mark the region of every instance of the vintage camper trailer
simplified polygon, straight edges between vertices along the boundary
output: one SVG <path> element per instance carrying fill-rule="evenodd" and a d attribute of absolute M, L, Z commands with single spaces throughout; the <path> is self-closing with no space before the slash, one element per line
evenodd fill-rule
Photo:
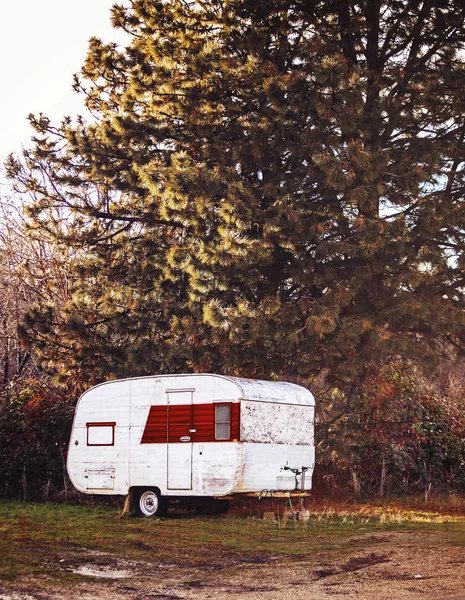
<path fill-rule="evenodd" d="M 269 494 L 286 492 L 302 494 L 310 490 L 315 457 L 314 446 L 314 398 L 308 390 L 295 384 L 244 379 L 208 374 L 155 376 L 112 381 L 95 386 L 84 393 L 77 403 L 67 459 L 68 472 L 73 485 L 80 491 L 91 494 L 136 495 L 139 512 L 146 516 L 160 514 L 166 497 L 221 497 L 249 493 Z"/>

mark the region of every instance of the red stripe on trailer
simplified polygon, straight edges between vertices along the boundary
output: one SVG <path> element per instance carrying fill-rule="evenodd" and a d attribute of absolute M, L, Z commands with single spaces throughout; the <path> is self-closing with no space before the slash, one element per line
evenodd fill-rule
<path fill-rule="evenodd" d="M 239 441 L 240 421 L 240 403 L 211 403 L 209 404 L 165 405 L 151 406 L 142 437 L 141 443 L 171 443 L 180 442 L 180 437 L 189 437 L 191 442 L 234 441 Z M 230 406 L 230 436 L 226 439 L 216 439 L 215 406 Z"/>

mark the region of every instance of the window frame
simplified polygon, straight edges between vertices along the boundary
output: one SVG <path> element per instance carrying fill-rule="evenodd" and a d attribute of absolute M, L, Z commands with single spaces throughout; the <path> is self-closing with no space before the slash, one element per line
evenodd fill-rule
<path fill-rule="evenodd" d="M 87 422 L 86 425 L 86 438 L 87 446 L 92 447 L 110 447 L 115 445 L 115 432 L 116 422 Z M 111 443 L 90 443 L 89 438 L 89 432 L 91 428 L 98 428 L 101 427 L 111 427 L 111 433 L 112 431 L 111 439 Z"/>
<path fill-rule="evenodd" d="M 232 434 L 232 402 L 215 402 L 214 404 L 215 412 L 214 416 L 215 434 L 215 441 L 230 441 Z M 228 421 L 218 421 L 218 408 L 222 408 L 224 407 L 228 408 Z M 218 425 L 228 425 L 229 428 L 228 433 L 229 433 L 228 437 L 218 437 Z"/>

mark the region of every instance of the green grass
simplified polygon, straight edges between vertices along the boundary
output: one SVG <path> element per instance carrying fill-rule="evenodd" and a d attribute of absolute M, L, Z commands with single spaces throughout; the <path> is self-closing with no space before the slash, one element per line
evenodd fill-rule
<path fill-rule="evenodd" d="M 389 507 L 318 508 L 312 511 L 311 518 L 307 523 L 281 520 L 274 522 L 248 516 L 196 517 L 153 519 L 120 518 L 119 509 L 106 506 L 73 506 L 62 504 L 38 504 L 0 501 L 0 579 L 17 580 L 26 577 L 43 575 L 64 578 L 72 576 L 62 565 L 89 561 L 89 553 L 102 553 L 113 560 L 126 559 L 195 567 L 265 561 L 272 559 L 297 560 L 316 553 L 340 557 L 362 547 L 364 538 L 383 532 L 412 530 L 438 533 L 440 539 L 454 545 L 465 546 L 465 517 L 418 510 Z"/>

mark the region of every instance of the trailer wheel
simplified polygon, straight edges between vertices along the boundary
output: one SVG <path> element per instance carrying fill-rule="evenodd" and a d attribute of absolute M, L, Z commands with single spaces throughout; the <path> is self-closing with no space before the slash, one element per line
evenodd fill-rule
<path fill-rule="evenodd" d="M 151 489 L 141 490 L 138 499 L 137 507 L 140 515 L 145 517 L 160 516 L 165 515 L 167 506 L 165 500 L 157 490 Z"/>

